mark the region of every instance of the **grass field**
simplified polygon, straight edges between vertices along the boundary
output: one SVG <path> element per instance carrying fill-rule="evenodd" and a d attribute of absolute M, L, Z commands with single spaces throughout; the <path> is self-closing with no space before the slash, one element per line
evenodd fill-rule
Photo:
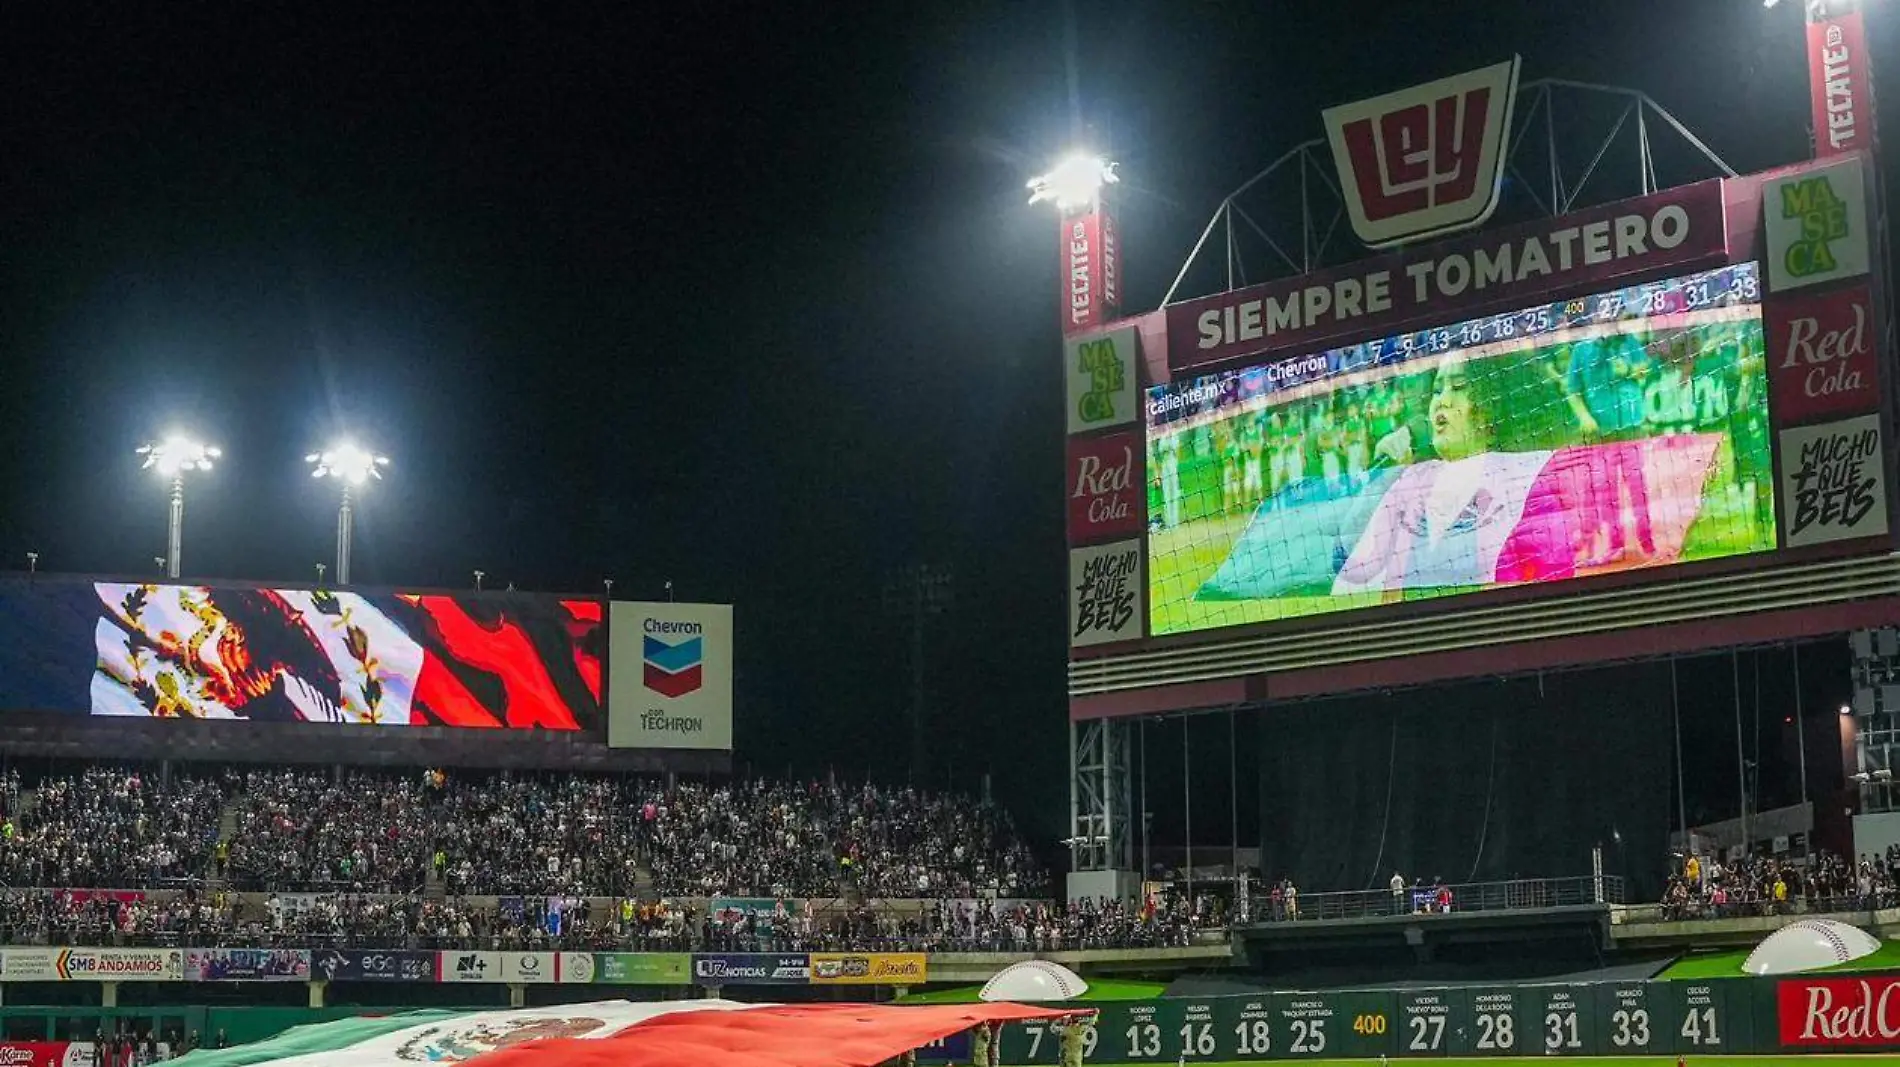
<path fill-rule="evenodd" d="M 1741 967 L 1750 950 L 1744 949 L 1718 953 L 1694 954 L 1677 961 L 1657 976 L 1661 980 L 1699 980 L 1745 976 Z M 1900 941 L 1885 941 L 1875 952 L 1861 959 L 1823 969 L 1813 973 L 1850 973 L 1900 970 Z"/>

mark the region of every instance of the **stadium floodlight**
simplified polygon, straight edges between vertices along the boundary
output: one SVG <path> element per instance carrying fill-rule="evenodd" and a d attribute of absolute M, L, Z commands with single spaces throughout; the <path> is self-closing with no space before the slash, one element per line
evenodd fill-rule
<path fill-rule="evenodd" d="M 1064 158 L 1046 174 L 1030 179 L 1027 185 L 1031 192 L 1030 204 L 1051 200 L 1063 212 L 1087 207 L 1095 203 L 1105 186 L 1119 181 L 1115 164 L 1098 156 L 1077 152 Z"/>
<path fill-rule="evenodd" d="M 382 470 L 390 464 L 389 458 L 347 441 L 327 450 L 308 454 L 304 461 L 313 465 L 312 478 L 335 478 L 341 485 L 341 499 L 338 513 L 336 559 L 337 585 L 346 587 L 350 582 L 350 562 L 353 520 L 354 490 L 382 477 Z"/>
<path fill-rule="evenodd" d="M 142 469 L 153 470 L 170 481 L 167 554 L 164 558 L 167 577 L 179 578 L 181 568 L 184 476 L 188 473 L 210 471 L 223 454 L 218 447 L 208 446 L 181 435 L 172 434 L 161 441 L 140 446 L 135 452 L 143 458 Z"/>

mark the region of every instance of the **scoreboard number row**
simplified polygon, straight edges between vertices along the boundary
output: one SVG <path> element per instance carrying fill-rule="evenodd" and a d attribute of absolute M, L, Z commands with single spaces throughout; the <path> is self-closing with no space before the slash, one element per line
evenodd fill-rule
<path fill-rule="evenodd" d="M 1626 982 L 1580 985 L 1283 993 L 1106 1004 L 1084 1043 L 1086 1062 L 1160 1064 L 1269 1059 L 1479 1056 L 1575 1056 L 1653 1054 L 1747 1048 L 1753 1026 L 1744 989 L 1719 983 Z M 1004 1062 L 1053 1065 L 1060 1060 L 1060 1029 L 1040 1022 L 1025 1022 L 1004 1028 Z M 1742 1025 L 1741 1038 L 1729 1033 L 1733 1025 Z"/>

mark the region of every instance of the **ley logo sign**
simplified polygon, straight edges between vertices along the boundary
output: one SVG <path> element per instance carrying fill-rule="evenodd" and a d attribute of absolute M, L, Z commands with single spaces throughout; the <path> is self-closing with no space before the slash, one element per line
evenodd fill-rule
<path fill-rule="evenodd" d="M 1763 186 L 1764 228 L 1771 293 L 1865 275 L 1869 267 L 1869 246 L 1863 171 L 1859 157 L 1850 157 L 1767 181 Z"/>
<path fill-rule="evenodd" d="M 1359 239 L 1377 249 L 1475 227 L 1489 219 L 1497 204 L 1518 79 L 1519 59 L 1509 61 L 1378 97 L 1327 109 L 1323 115 L 1349 218 Z"/>

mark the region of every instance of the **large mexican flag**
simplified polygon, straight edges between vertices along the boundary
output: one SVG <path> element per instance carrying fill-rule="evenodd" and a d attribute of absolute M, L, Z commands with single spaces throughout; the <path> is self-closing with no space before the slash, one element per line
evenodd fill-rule
<path fill-rule="evenodd" d="M 178 1067 L 402 1067 L 425 1064 L 472 1064 L 476 1067 L 700 1067 L 716 1063 L 724 1067 L 868 1067 L 983 1023 L 1066 1016 L 1076 1012 L 1011 1004 L 982 1004 L 904 1007 L 860 1004 L 748 1005 L 719 999 L 661 1002 L 604 1001 L 544 1008 L 476 1012 L 426 1011 L 298 1026 L 269 1040 L 232 1049 L 195 1052 L 171 1062 Z"/>

